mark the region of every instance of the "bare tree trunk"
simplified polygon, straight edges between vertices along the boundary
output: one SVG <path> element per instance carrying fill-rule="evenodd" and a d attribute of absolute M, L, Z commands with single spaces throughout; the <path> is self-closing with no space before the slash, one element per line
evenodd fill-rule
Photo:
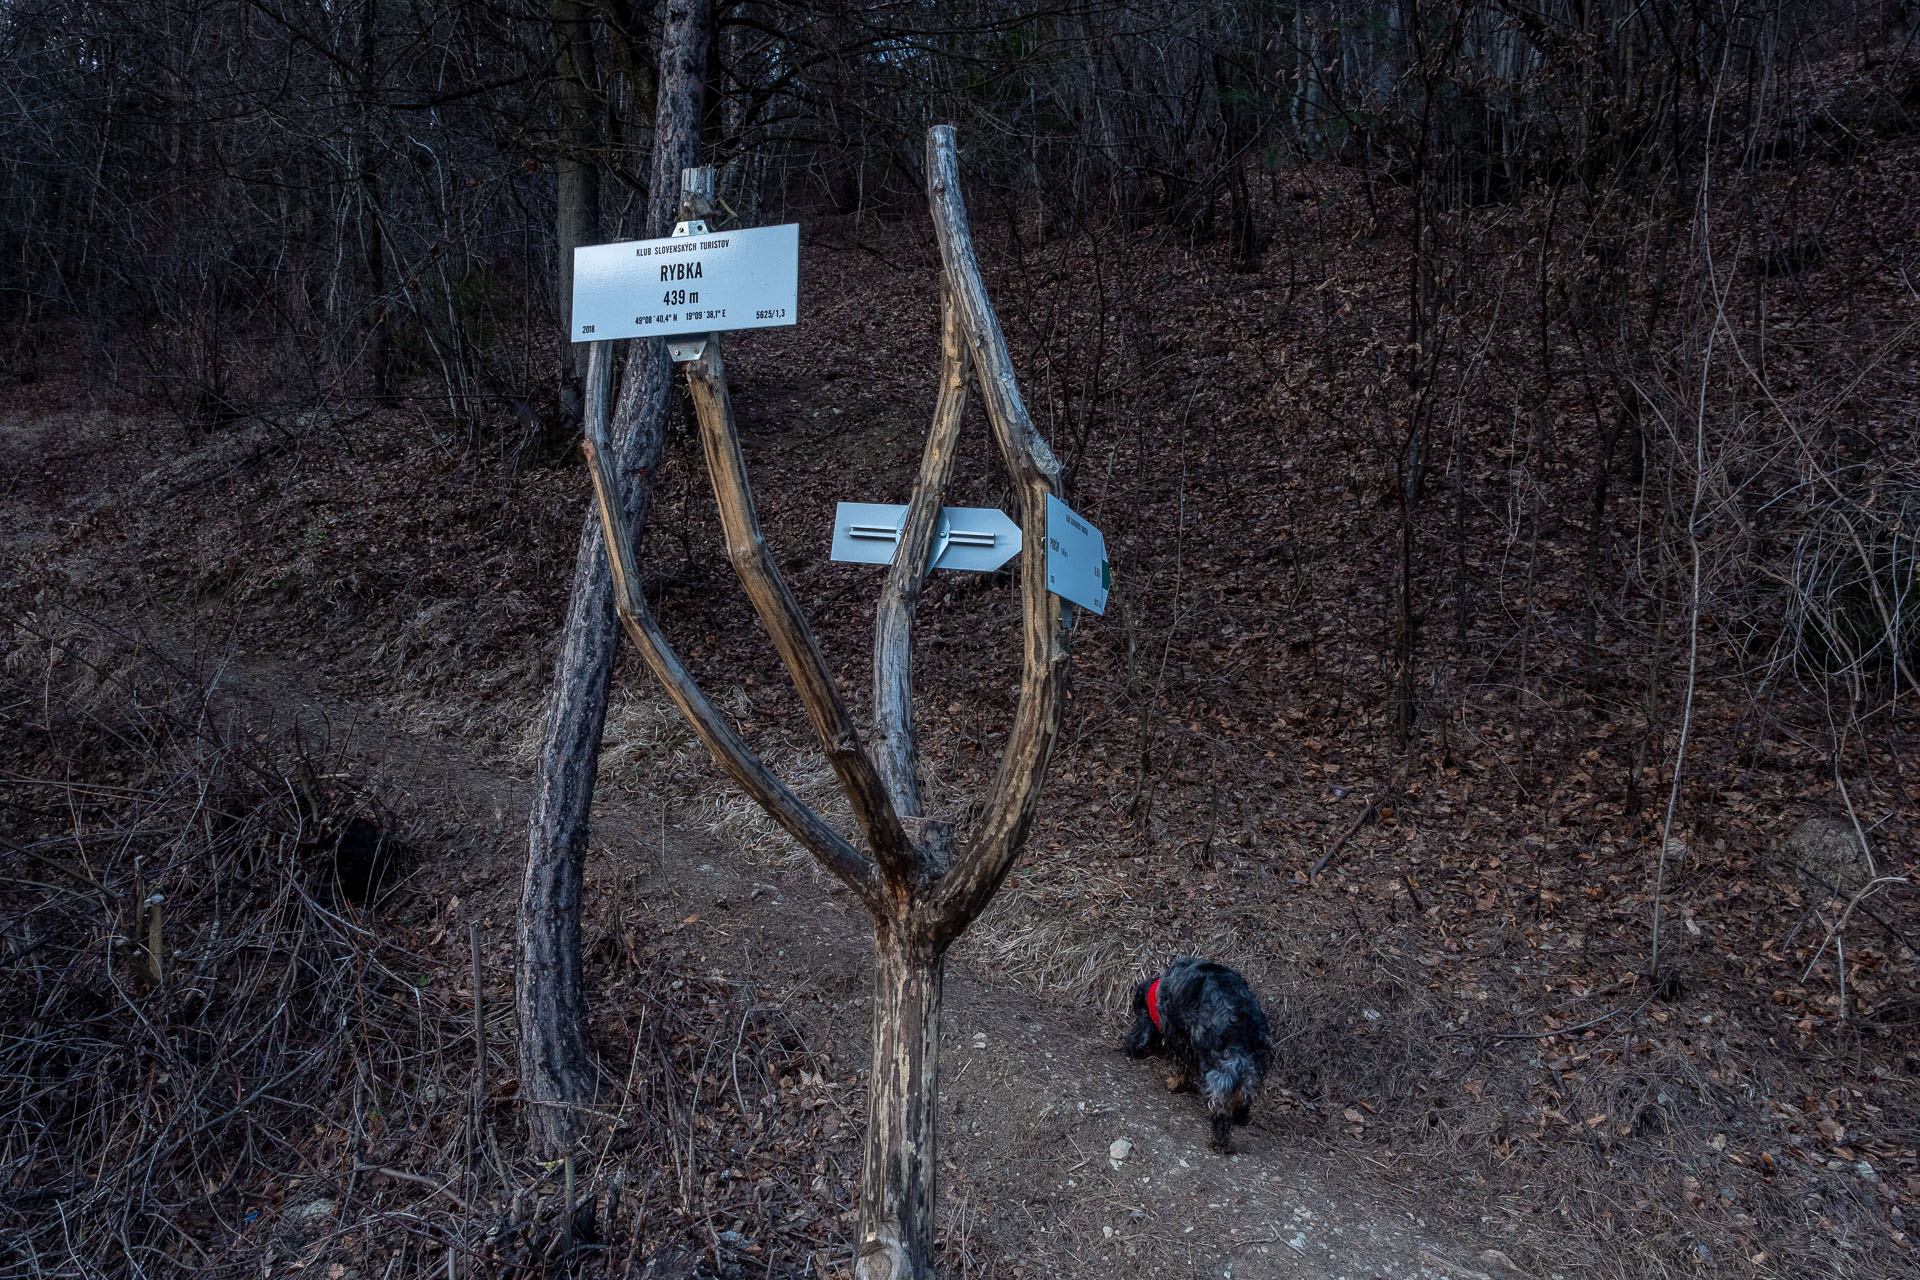
<path fill-rule="evenodd" d="M 550 1153 L 566 1149 L 576 1136 L 575 1109 L 594 1094 L 594 1075 L 587 1041 L 579 924 L 583 868 L 607 693 L 616 647 L 617 627 L 600 519 L 590 510 L 582 532 L 528 822 L 528 855 L 519 910 L 516 1009 L 520 1030 L 521 1092 L 535 1139 Z M 667 9 L 662 46 L 648 233 L 659 236 L 669 231 L 679 204 L 679 171 L 693 161 L 711 13 L 706 0 L 675 0 Z M 671 372 L 660 341 L 632 343 L 615 415 L 614 453 L 626 477 L 620 502 L 631 528 L 644 527 L 654 471 L 661 457 Z M 588 398 L 605 396 L 605 372 L 598 390 L 589 385 Z"/>
<path fill-rule="evenodd" d="M 516 1011 L 520 1034 L 521 1092 L 534 1135 L 551 1154 L 569 1146 L 574 1129 L 568 1108 L 593 1097 L 593 1070 L 587 1040 L 579 926 L 583 868 L 606 699 L 616 647 L 603 543 L 596 526 L 582 534 L 549 707 L 528 827 L 529 849 L 519 911 Z M 651 485 L 631 482 L 625 492 L 628 518 L 644 528 Z"/>
<path fill-rule="evenodd" d="M 365 0 L 361 13 L 359 87 L 361 102 L 358 132 L 357 173 L 361 237 L 369 305 L 367 312 L 368 348 L 373 394 L 384 399 L 391 392 L 391 312 L 387 295 L 389 288 L 385 233 L 381 218 L 380 176 L 374 138 L 373 111 L 377 100 L 376 79 L 379 9 L 378 0 Z"/>
<path fill-rule="evenodd" d="M 856 1280 L 931 1280 L 936 1200 L 939 1033 L 944 967 L 944 953 L 913 945 L 899 928 L 877 934 L 874 974 L 872 1067 L 860 1213 L 863 1230 L 855 1268 Z"/>
<path fill-rule="evenodd" d="M 586 345 L 573 343 L 570 324 L 574 249 L 599 239 L 600 206 L 598 142 L 593 94 L 595 68 L 590 7 L 581 0 L 551 0 L 550 10 L 555 58 L 554 89 L 560 113 L 559 153 L 556 165 L 555 212 L 558 335 L 561 346 L 561 406 L 575 424 L 579 420 L 582 377 L 586 368 Z"/>

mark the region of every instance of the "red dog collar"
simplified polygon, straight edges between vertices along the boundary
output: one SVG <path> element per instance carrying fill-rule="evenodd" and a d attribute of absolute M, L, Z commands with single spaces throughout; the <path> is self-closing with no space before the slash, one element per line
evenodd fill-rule
<path fill-rule="evenodd" d="M 1146 997 L 1147 1009 L 1151 1020 L 1156 1030 L 1162 1030 L 1160 1017 L 1158 1011 L 1157 993 L 1160 981 L 1157 977 L 1149 987 Z"/>

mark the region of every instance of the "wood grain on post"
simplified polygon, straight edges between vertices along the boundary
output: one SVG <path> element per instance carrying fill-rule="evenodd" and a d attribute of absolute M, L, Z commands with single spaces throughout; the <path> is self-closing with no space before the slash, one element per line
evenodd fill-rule
<path fill-rule="evenodd" d="M 868 1130 L 859 1205 L 860 1232 L 855 1261 L 855 1280 L 931 1280 L 937 1182 L 937 1135 L 939 1032 L 944 975 L 944 958 L 907 949 L 896 936 L 879 938 L 874 961 L 872 1072 L 869 1083 Z"/>
<path fill-rule="evenodd" d="M 1022 531 L 1021 580 L 1024 650 L 1022 684 L 1014 720 L 983 818 L 949 872 L 941 877 L 918 916 L 930 942 L 943 947 L 960 934 L 990 900 L 1023 845 L 1032 823 L 1063 714 L 1067 651 L 1060 600 L 1047 589 L 1046 498 L 1058 492 L 1059 464 L 1027 414 L 1001 328 L 986 294 L 960 189 L 958 161 L 953 126 L 936 126 L 929 131 L 927 154 L 929 201 L 948 282 L 960 313 L 994 434 L 1015 485 Z"/>
<path fill-rule="evenodd" d="M 687 366 L 687 378 L 731 563 L 795 685 L 819 742 L 838 779 L 891 893 L 904 902 L 912 862 L 908 841 L 891 798 L 865 748 L 806 619 L 772 557 L 755 511 L 717 337 L 709 338 L 701 355 Z"/>
<path fill-rule="evenodd" d="M 589 363 L 585 454 L 610 553 L 615 610 L 626 632 L 669 697 L 719 763 L 745 792 L 862 898 L 871 911 L 879 908 L 879 887 L 873 865 L 782 782 L 748 746 L 698 686 L 653 619 L 642 592 L 632 538 L 619 504 L 619 481 L 611 465 L 604 407 L 607 360 L 599 355 Z"/>
<path fill-rule="evenodd" d="M 957 451 L 957 444 L 968 401 L 971 363 L 958 309 L 943 276 L 941 292 L 942 361 L 938 394 L 931 428 L 891 565 L 877 607 L 873 666 L 876 763 L 902 818 L 919 818 L 923 814 L 912 703 L 912 629 L 918 601 L 930 568 L 934 537 Z"/>

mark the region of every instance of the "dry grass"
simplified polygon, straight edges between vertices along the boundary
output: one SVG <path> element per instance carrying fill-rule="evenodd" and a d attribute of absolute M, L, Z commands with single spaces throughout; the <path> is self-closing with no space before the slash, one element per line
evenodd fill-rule
<path fill-rule="evenodd" d="M 1178 954 L 1202 954 L 1250 971 L 1256 960 L 1238 930 L 1226 921 L 1212 921 L 1204 932 L 1175 942 L 1160 935 L 1153 905 L 1130 898 L 1090 892 L 1083 874 L 1070 865 L 1043 862 L 1012 874 L 990 906 L 964 937 L 963 946 L 991 970 L 1017 977 L 1048 996 L 1101 1007 L 1116 1017 L 1125 1017 L 1134 982 L 1154 974 Z"/>
<path fill-rule="evenodd" d="M 610 1049 L 601 1128 L 573 1159 L 548 1168 L 529 1158 L 514 1119 L 509 942 L 477 934 L 482 968 L 475 974 L 466 931 L 444 913 L 421 830 L 356 781 L 347 759 L 253 730 L 213 700 L 204 681 L 99 629 L 65 623 L 57 634 L 27 619 L 12 628 L 0 653 L 0 917 L 0 1277 L 236 1275 L 299 1269 L 317 1275 L 624 1273 L 647 1258 L 726 1273 L 831 1275 L 847 1249 L 842 1212 L 857 1163 L 860 1097 L 855 1071 L 812 1050 L 795 1012 L 808 993 L 759 993 L 688 963 L 670 938 L 643 946 L 615 921 L 591 920 L 599 1037 Z M 637 751 L 653 718 L 629 707 L 620 722 Z M 475 976 L 485 1020 L 475 1027 Z"/>
<path fill-rule="evenodd" d="M 328 1219 L 301 1192 L 334 1132 L 365 1143 L 466 1072 L 441 994 L 424 988 L 420 958 L 368 926 L 364 912 L 405 858 L 405 837 L 377 799 L 307 754 L 269 752 L 209 703 L 205 686 L 94 631 L 51 635 L 21 623 L 10 636 L 0 688 L 9 832 L 0 901 L 8 915 L 1 1069 L 9 1102 L 0 1118 L 11 1261 L 26 1273 L 46 1276 L 257 1270 L 262 1259 L 299 1252 L 291 1237 Z"/>
<path fill-rule="evenodd" d="M 688 820 L 764 864 L 813 870 L 823 883 L 828 876 L 811 853 L 797 842 L 751 799 L 729 783 L 703 788 L 685 810 Z M 848 835 L 853 824 L 835 777 L 824 756 L 815 749 L 789 747 L 765 753 L 768 763 L 799 797 Z"/>
<path fill-rule="evenodd" d="M 596 794 L 644 798 L 673 790 L 673 782 L 687 778 L 706 754 L 675 708 L 650 685 L 638 688 L 617 683 L 610 693 L 604 722 L 596 783 Z M 509 763 L 520 773 L 530 776 L 537 767 L 544 736 L 546 708 L 543 702 L 516 718 L 519 728 L 508 748 Z"/>
<path fill-rule="evenodd" d="M 609 697 L 596 782 L 599 795 L 627 798 L 669 799 L 677 806 L 680 820 L 765 865 L 818 870 L 816 860 L 753 801 L 727 780 L 673 705 L 650 682 L 638 687 L 616 686 Z M 790 734 L 762 736 L 761 756 L 798 796 L 850 832 L 851 818 L 830 766 L 818 749 Z M 509 755 L 514 767 L 530 773 L 537 765 L 544 729 L 543 719 L 529 716 Z M 737 723 L 755 713 L 750 693 L 737 688 L 716 698 L 716 704 Z"/>
<path fill-rule="evenodd" d="M 617 688 L 610 695 L 603 732 L 596 786 L 597 793 L 637 797 L 649 796 L 689 775 L 705 757 L 705 752 L 675 707 L 651 687 L 640 690 Z M 529 766 L 537 756 L 543 725 L 535 725 L 525 753 Z"/>

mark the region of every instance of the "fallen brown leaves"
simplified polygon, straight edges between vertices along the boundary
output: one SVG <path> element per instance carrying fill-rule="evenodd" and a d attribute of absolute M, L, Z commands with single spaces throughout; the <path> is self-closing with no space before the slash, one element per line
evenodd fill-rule
<path fill-rule="evenodd" d="M 1209 951 L 1246 968 L 1277 1014 L 1284 1139 L 1384 1160 L 1424 1213 L 1488 1219 L 1538 1271 L 1599 1251 L 1632 1269 L 1763 1275 L 1908 1266 L 1920 1176 L 1914 895 L 1889 885 L 1828 940 L 1852 892 L 1794 835 L 1804 821 L 1861 822 L 1882 871 L 1910 870 L 1917 839 L 1913 714 L 1773 659 L 1785 602 L 1751 582 L 1713 582 L 1664 896 L 1665 958 L 1648 974 L 1650 896 L 1686 681 L 1674 524 L 1661 513 L 1676 453 L 1641 417 L 1595 512 L 1596 448 L 1635 394 L 1587 356 L 1569 315 L 1586 267 L 1547 245 L 1549 317 L 1534 311 L 1544 211 L 1528 202 L 1458 213 L 1471 266 L 1455 282 L 1458 326 L 1487 349 L 1442 371 L 1463 453 L 1436 459 L 1415 529 L 1421 715 L 1409 749 L 1395 745 L 1385 715 L 1395 563 L 1393 468 L 1406 248 L 1393 229 L 1398 190 L 1325 166 L 1275 174 L 1261 214 L 1277 232 L 1260 273 L 1154 228 L 1005 243 L 991 281 L 1033 407 L 1068 469 L 1073 505 L 1105 531 L 1117 575 L 1111 612 L 1076 627 L 1074 693 L 1031 851 L 970 944 L 978 962 L 1064 998 L 1115 1001 L 1135 977 L 1175 951 Z M 89 493 L 84 468 L 54 466 L 29 496 L 51 530 L 15 578 L 47 603 L 132 598 L 232 625 L 242 647 L 298 660 L 307 678 L 482 752 L 513 741 L 537 707 L 586 490 L 572 468 L 512 472 L 481 456 L 445 457 L 407 423 L 376 418 L 352 424 L 350 452 L 315 434 L 283 460 L 219 481 L 201 503 L 152 510 Z M 630 1134 L 662 1154 L 659 1246 L 799 1259 L 844 1228 L 859 1093 L 838 1049 L 831 1067 L 796 1044 L 806 993 L 752 993 L 639 941 L 596 974 L 607 1060 L 667 1064 Z M 938 316 L 930 246 L 885 224 L 813 225 L 802 259 L 802 325 L 727 340 L 763 521 L 832 661 L 856 689 L 867 665 L 875 575 L 826 560 L 832 503 L 901 496 L 931 407 Z M 1792 278 L 1751 269 L 1737 286 L 1770 321 L 1771 392 L 1838 458 L 1864 430 L 1886 475 L 1915 462 L 1913 309 L 1887 229 L 1920 223 L 1920 151 L 1909 136 L 1877 143 L 1872 163 L 1755 174 L 1754 199 L 1827 202 L 1823 257 Z M 745 729 L 772 756 L 796 760 L 802 718 L 726 569 L 695 449 L 681 438 L 663 472 L 645 553 L 654 607 L 707 688 L 750 692 Z M 989 784 L 1016 683 L 1010 583 L 946 575 L 924 600 L 917 666 L 928 790 L 947 817 Z M 1733 547 L 1799 479 L 1760 450 L 1742 454 L 1715 546 Z M 988 506 L 1006 495 L 977 417 L 949 501 Z M 715 786 L 699 760 L 660 753 L 659 789 L 683 802 Z M 1749 387 L 1719 404 L 1735 427 L 1763 419 Z M 1299 881 L 1350 830 L 1317 885 Z"/>

